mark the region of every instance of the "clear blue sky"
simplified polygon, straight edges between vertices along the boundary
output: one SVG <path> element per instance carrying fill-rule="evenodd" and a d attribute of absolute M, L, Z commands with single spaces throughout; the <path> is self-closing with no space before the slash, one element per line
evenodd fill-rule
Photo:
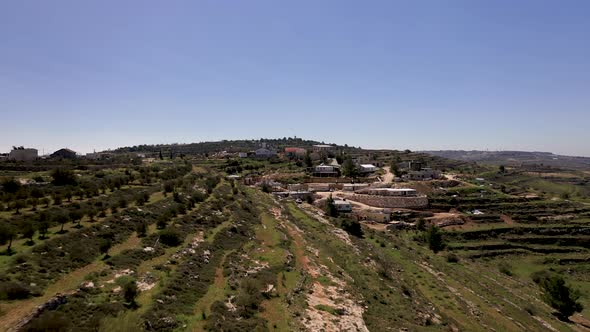
<path fill-rule="evenodd" d="M 139 144 L 186 142 L 226 139 L 294 136 L 369 148 L 538 150 L 574 155 L 590 155 L 590 1 L 493 0 L 407 1 L 275 1 L 195 1 L 60 1 L 1 1 L 0 7 L 0 151 L 7 152 L 12 145 L 32 146 L 49 152 L 65 146 L 81 152 Z"/>

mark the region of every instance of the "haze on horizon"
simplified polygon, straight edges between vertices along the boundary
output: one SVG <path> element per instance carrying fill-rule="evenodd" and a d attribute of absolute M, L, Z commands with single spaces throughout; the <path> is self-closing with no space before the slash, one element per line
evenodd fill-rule
<path fill-rule="evenodd" d="M 547 151 L 568 155 L 590 156 L 590 92 L 590 45 L 586 40 L 590 25 L 590 2 L 578 0 L 564 2 L 546 1 L 373 1 L 262 1 L 234 2 L 208 1 L 101 1 L 85 2 L 60 0 L 48 2 L 34 1 L 2 2 L 0 13 L 0 152 L 8 152 L 14 144 L 51 152 L 65 146 L 82 153 L 129 145 L 255 138 L 297 137 L 370 148 L 425 150 L 506 150 Z"/>

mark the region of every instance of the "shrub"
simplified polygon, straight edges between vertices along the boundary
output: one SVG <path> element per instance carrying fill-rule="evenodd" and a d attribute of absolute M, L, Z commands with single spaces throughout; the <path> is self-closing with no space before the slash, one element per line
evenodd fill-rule
<path fill-rule="evenodd" d="M 459 257 L 455 254 L 453 253 L 449 253 L 446 258 L 447 258 L 447 262 L 452 263 L 457 263 L 459 261 Z"/>
<path fill-rule="evenodd" d="M 169 229 L 162 230 L 160 233 L 160 241 L 164 244 L 168 246 L 174 247 L 179 245 L 182 243 L 182 239 L 180 234 L 176 231 L 169 228 Z"/>
<path fill-rule="evenodd" d="M 56 332 L 69 331 L 71 323 L 65 316 L 63 313 L 55 311 L 46 311 L 42 315 L 35 319 L 22 330 L 28 332 L 42 332 L 49 331 Z"/>
<path fill-rule="evenodd" d="M 141 222 L 137 224 L 136 231 L 138 235 L 138 237 L 145 237 L 147 233 L 147 225 L 145 222 Z"/>
<path fill-rule="evenodd" d="M 64 169 L 57 169 L 53 171 L 51 175 L 53 179 L 52 183 L 55 185 L 59 186 L 70 185 L 77 185 L 77 182 L 76 177 L 73 171 Z"/>
<path fill-rule="evenodd" d="M 552 274 L 548 271 L 542 270 L 544 271 L 538 271 L 531 274 L 531 277 L 534 282 L 538 284 L 540 284 L 542 280 L 543 280 L 550 277 L 551 275 Z"/>
<path fill-rule="evenodd" d="M 417 230 L 422 231 L 426 230 L 425 223 L 425 219 L 423 218 L 421 218 L 417 221 L 416 226 Z"/>
<path fill-rule="evenodd" d="M 2 182 L 2 187 L 4 192 L 9 193 L 15 193 L 21 188 L 21 184 L 13 178 L 11 179 L 9 179 Z"/>
<path fill-rule="evenodd" d="M 0 282 L 0 300 L 12 300 L 23 299 L 27 298 L 31 296 L 31 290 L 27 287 L 20 283 L 11 281 Z"/>
<path fill-rule="evenodd" d="M 105 255 L 105 258 L 108 258 L 108 251 L 111 249 L 112 245 L 112 241 L 109 239 L 103 239 L 100 244 L 99 247 L 99 249 L 100 253 Z"/>
<path fill-rule="evenodd" d="M 130 280 L 124 284 L 122 288 L 123 288 L 123 296 L 126 302 L 130 304 L 131 305 L 135 305 L 135 298 L 137 297 L 138 293 L 138 289 L 135 280 Z"/>
<path fill-rule="evenodd" d="M 361 238 L 363 237 L 363 231 L 361 226 L 359 222 L 355 220 L 349 219 L 342 219 L 340 224 L 342 229 L 344 230 L 351 235 Z M 385 247 L 384 243 L 381 247 Z"/>
<path fill-rule="evenodd" d="M 513 275 L 512 268 L 512 267 L 509 263 L 505 262 L 501 262 L 498 264 L 498 268 L 500 272 L 506 275 L 511 276 Z"/>
<path fill-rule="evenodd" d="M 552 307 L 558 311 L 559 318 L 567 321 L 569 317 L 576 312 L 581 312 L 583 308 L 582 304 L 577 301 L 580 297 L 580 292 L 576 289 L 574 289 L 567 285 L 564 279 L 558 275 L 549 275 L 551 276 L 541 278 L 539 284 L 543 291 L 543 300 Z"/>
<path fill-rule="evenodd" d="M 167 220 L 165 218 L 161 218 L 157 221 L 156 225 L 158 229 L 162 229 L 166 228 L 167 224 Z"/>
<path fill-rule="evenodd" d="M 271 187 L 267 183 L 263 183 L 261 186 L 261 190 L 266 193 L 270 193 L 272 191 Z"/>
<path fill-rule="evenodd" d="M 434 225 L 431 225 L 426 232 L 425 237 L 430 249 L 435 253 L 439 252 L 445 248 L 445 244 L 443 238 L 442 233 L 438 227 Z"/>
<path fill-rule="evenodd" d="M 535 316 L 536 312 L 535 308 L 530 304 L 529 304 L 525 306 L 524 309 L 529 315 L 534 316 Z"/>
<path fill-rule="evenodd" d="M 334 200 L 332 197 L 332 195 L 330 195 L 327 200 L 325 210 L 326 214 L 332 217 L 337 217 L 339 213 L 335 205 Z"/>

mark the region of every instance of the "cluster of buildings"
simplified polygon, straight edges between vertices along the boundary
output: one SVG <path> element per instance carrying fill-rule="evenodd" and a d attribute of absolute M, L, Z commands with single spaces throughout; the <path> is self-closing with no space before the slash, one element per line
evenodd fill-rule
<path fill-rule="evenodd" d="M 33 148 L 26 148 L 22 146 L 18 147 L 15 146 L 9 153 L 3 156 L 3 159 L 14 161 L 23 161 L 21 162 L 33 161 L 39 158 L 38 150 Z M 55 159 L 73 159 L 77 158 L 77 154 L 75 151 L 65 148 L 53 152 L 49 157 Z"/>
<path fill-rule="evenodd" d="M 273 148 L 266 143 L 262 143 L 260 148 L 251 151 L 245 152 L 240 152 L 232 154 L 225 151 L 221 152 L 219 156 L 223 157 L 236 156 L 240 158 L 249 158 L 268 159 L 282 155 L 289 158 L 302 158 L 306 156 L 309 152 L 318 153 L 326 153 L 332 151 L 335 147 L 331 145 L 313 145 L 310 151 L 309 149 L 298 147 L 286 147 L 283 151 L 279 151 Z"/>

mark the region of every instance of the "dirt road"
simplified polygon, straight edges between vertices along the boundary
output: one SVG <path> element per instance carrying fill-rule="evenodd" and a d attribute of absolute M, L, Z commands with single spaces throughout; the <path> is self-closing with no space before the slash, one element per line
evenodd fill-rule
<path fill-rule="evenodd" d="M 383 176 L 383 182 L 386 183 L 392 183 L 394 178 L 395 177 L 393 173 L 390 172 L 390 166 L 387 166 L 383 167 L 383 171 L 384 169 L 386 172 Z"/>

